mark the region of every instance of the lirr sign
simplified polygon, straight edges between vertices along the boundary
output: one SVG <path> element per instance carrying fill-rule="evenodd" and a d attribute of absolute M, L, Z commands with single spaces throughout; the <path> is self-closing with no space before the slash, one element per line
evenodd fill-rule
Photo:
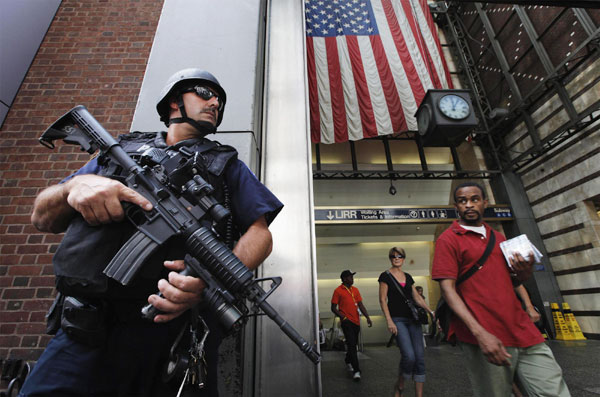
<path fill-rule="evenodd" d="M 343 223 L 447 223 L 451 222 L 457 218 L 457 212 L 453 206 L 441 206 L 437 207 L 378 207 L 368 208 L 346 207 L 315 207 L 315 223 L 320 224 Z M 512 209 L 505 205 L 495 205 L 487 208 L 484 212 L 484 220 L 489 222 L 492 221 L 508 221 L 513 219 Z"/>

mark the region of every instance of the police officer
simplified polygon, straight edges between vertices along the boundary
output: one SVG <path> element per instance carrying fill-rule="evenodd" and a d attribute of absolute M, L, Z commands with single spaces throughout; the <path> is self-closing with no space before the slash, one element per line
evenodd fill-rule
<path fill-rule="evenodd" d="M 204 283 L 201 279 L 178 274 L 184 267 L 183 242 L 173 238 L 150 257 L 132 283 L 125 288 L 101 272 L 136 229 L 124 217 L 123 201 L 148 210 L 152 208 L 150 202 L 118 181 L 123 171 L 106 156 L 98 156 L 64 181 L 41 192 L 35 202 L 31 221 L 41 232 L 66 233 L 53 259 L 58 295 L 49 315 L 49 332 L 56 332 L 21 390 L 21 396 L 55 395 L 158 396 L 172 395 L 180 385 L 164 383 L 161 376 L 172 345 L 189 316 L 190 309 L 199 304 Z M 235 149 L 206 139 L 205 135 L 215 132 L 223 118 L 227 95 L 215 77 L 206 71 L 192 68 L 177 72 L 170 78 L 162 91 L 156 107 L 161 120 L 168 126 L 167 132 L 126 134 L 120 137 L 121 146 L 134 158 L 149 148 L 158 147 L 172 154 L 185 147 L 199 153 L 203 177 L 215 187 L 214 197 L 229 207 L 232 214 L 232 225 L 218 228 L 221 235 L 236 242 L 232 252 L 250 269 L 255 269 L 272 251 L 272 238 L 268 226 L 283 206 L 278 199 L 263 185 L 237 157 Z M 208 383 L 203 395 L 217 396 L 216 365 L 217 348 L 221 338 L 218 326 L 209 314 L 203 313 L 211 331 L 205 345 L 208 364 Z M 149 302 L 162 312 L 151 322 L 140 318 L 139 308 Z M 157 287 L 162 296 L 156 294 Z"/>

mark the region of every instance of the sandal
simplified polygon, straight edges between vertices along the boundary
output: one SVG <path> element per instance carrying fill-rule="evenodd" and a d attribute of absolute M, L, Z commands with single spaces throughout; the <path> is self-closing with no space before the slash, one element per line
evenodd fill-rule
<path fill-rule="evenodd" d="M 394 392 L 394 397 L 398 397 L 403 397 L 403 388 L 401 388 L 396 382 Z M 399 395 L 397 396 L 396 393 L 399 393 Z"/>

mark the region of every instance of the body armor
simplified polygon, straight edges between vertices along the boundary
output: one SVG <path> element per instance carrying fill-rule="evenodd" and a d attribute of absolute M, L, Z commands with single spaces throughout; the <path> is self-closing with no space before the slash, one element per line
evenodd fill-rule
<path fill-rule="evenodd" d="M 101 273 L 117 252 L 122 247 L 137 229 L 128 219 L 99 226 L 92 226 L 86 223 L 78 213 L 70 223 L 64 237 L 53 258 L 53 263 L 57 287 L 60 292 L 66 295 L 92 298 L 125 299 L 143 299 L 155 292 L 157 280 L 164 277 L 168 272 L 163 265 L 164 260 L 184 259 L 185 254 L 183 241 L 174 236 L 149 257 L 137 277 L 126 288 Z M 172 155 L 183 146 L 202 155 L 198 158 L 202 161 L 200 175 L 211 184 L 215 190 L 213 197 L 222 204 L 226 201 L 225 171 L 230 162 L 237 158 L 237 153 L 234 148 L 205 139 L 193 139 L 182 141 L 169 148 L 165 142 L 165 133 L 146 133 L 134 132 L 119 137 L 120 144 L 127 153 L 137 161 L 147 149 L 156 148 L 164 149 Z M 100 156 L 97 161 L 101 167 L 99 175 L 121 180 L 126 176 L 119 165 L 110 160 L 109 156 Z"/>

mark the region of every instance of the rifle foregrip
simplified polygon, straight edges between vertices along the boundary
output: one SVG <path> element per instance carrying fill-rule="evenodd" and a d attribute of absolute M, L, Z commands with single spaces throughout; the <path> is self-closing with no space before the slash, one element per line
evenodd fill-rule
<path fill-rule="evenodd" d="M 200 228 L 190 235 L 186 242 L 186 246 L 190 255 L 194 257 L 204 265 L 214 277 L 220 281 L 232 293 L 236 293 L 244 290 L 250 284 L 253 279 L 253 274 L 231 251 L 224 243 L 218 240 L 216 235 L 212 231 L 202 225 Z"/>

